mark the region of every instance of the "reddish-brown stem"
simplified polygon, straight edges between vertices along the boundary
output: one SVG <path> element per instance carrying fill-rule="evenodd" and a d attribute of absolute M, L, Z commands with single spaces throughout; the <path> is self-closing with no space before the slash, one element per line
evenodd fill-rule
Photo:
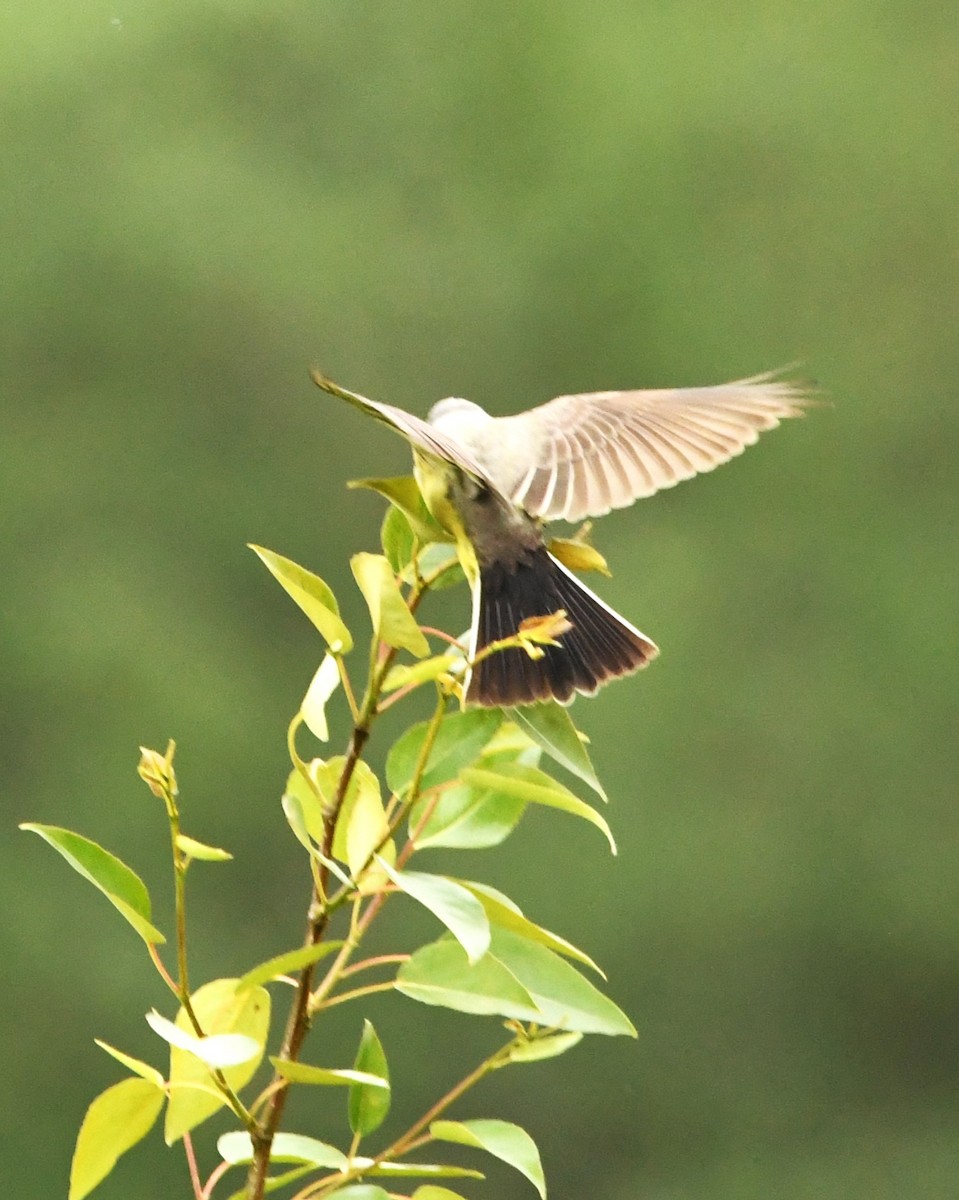
<path fill-rule="evenodd" d="M 354 701 L 351 705 L 354 724 L 344 765 L 331 809 L 325 816 L 321 852 L 325 859 L 331 858 L 336 824 L 358 761 L 369 737 L 371 724 L 375 718 L 383 681 L 396 653 L 394 648 L 381 644 L 372 653 L 369 683 L 362 706 L 357 710 Z M 272 1145 L 284 1110 L 289 1088 L 287 1082 L 277 1075 L 270 1086 L 264 1117 L 251 1130 L 254 1154 L 247 1177 L 246 1200 L 263 1200 Z M 312 963 L 300 973 L 279 1056 L 286 1061 L 296 1061 L 311 1023 L 311 996 L 315 967 Z M 318 945 L 325 936 L 332 908 L 328 899 L 329 867 L 324 863 L 314 876 L 305 941 L 306 946 Z M 418 579 L 407 600 L 410 612 L 414 613 L 424 593 L 441 571 L 426 579 Z M 387 897 L 378 894 L 371 902 L 354 932 L 357 937 L 361 936 Z M 322 1000 L 326 979 L 313 999 L 314 1003 Z M 295 748 L 291 746 L 291 757 L 298 766 Z M 336 980 L 328 975 L 327 992 Z"/>
<path fill-rule="evenodd" d="M 337 995 L 325 1000 L 319 1005 L 312 1006 L 312 1012 L 328 1009 L 339 1004 L 367 995 L 394 990 L 393 980 L 381 983 L 368 985 Z"/>
<path fill-rule="evenodd" d="M 344 968 L 339 974 L 341 980 L 365 970 L 379 966 L 394 963 L 402 963 L 409 960 L 409 954 L 386 954 L 369 958 Z"/>
<path fill-rule="evenodd" d="M 204 1200 L 204 1191 L 202 1182 L 200 1178 L 198 1167 L 190 1134 L 188 1132 L 183 1134 L 183 1144 L 195 1200 Z"/>
<path fill-rule="evenodd" d="M 202 1193 L 202 1200 L 210 1200 L 214 1189 L 219 1180 L 223 1177 L 233 1164 L 225 1161 L 219 1164 L 213 1170 L 208 1178 Z"/>
<path fill-rule="evenodd" d="M 288 1084 L 275 1080 L 277 1087 L 268 1101 L 267 1110 L 258 1130 L 252 1134 L 254 1157 L 249 1170 L 247 1188 L 248 1200 L 262 1200 L 273 1139 L 283 1114 L 289 1089 Z M 301 972 L 280 1052 L 280 1059 L 296 1061 L 310 1024 L 310 998 L 315 967 L 312 963 Z M 322 852 L 325 859 L 331 856 L 336 821 L 357 763 L 369 735 L 368 723 L 355 725 L 331 812 L 325 819 Z M 328 894 L 329 868 L 323 863 L 320 869 L 319 891 L 314 887 L 311 902 L 305 945 L 318 945 L 324 937 L 329 917 L 328 911 L 319 898 Z"/>
<path fill-rule="evenodd" d="M 154 965 L 161 977 L 172 992 L 179 1000 L 180 990 L 176 983 L 165 967 L 160 956 L 156 945 L 152 942 L 147 944 L 148 952 Z"/>

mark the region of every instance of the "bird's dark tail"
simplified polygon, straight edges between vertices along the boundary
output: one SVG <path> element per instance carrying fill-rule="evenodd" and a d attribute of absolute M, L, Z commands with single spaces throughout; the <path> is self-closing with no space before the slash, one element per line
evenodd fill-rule
<path fill-rule="evenodd" d="M 564 609 L 572 628 L 557 639 L 560 644 L 541 646 L 543 657 L 531 658 L 523 649 L 511 648 L 493 653 L 473 667 L 466 690 L 466 703 L 489 707 L 523 705 L 553 698 L 567 704 L 576 692 L 591 694 L 608 681 L 643 667 L 659 653 L 656 645 L 605 604 L 543 548 L 539 546 L 526 560 L 513 565 L 494 563 L 481 568 L 474 590 L 470 658 L 491 643 L 515 635 L 524 619 L 547 616 Z"/>

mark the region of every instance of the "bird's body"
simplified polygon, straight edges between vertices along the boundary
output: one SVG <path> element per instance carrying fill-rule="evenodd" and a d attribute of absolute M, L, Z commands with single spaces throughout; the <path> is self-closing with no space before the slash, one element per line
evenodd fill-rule
<path fill-rule="evenodd" d="M 524 413 L 498 419 L 470 401 L 451 397 L 434 405 L 427 421 L 394 407 L 351 394 L 314 371 L 314 382 L 399 431 L 413 446 L 415 475 L 427 509 L 454 540 L 474 597 L 469 656 L 474 664 L 466 685 L 466 701 L 482 705 L 518 705 L 553 698 L 567 703 L 577 691 L 590 694 L 610 679 L 644 667 L 658 652 L 656 645 L 606 605 L 547 551 L 542 523 L 555 519 L 577 521 L 606 513 L 727 461 L 785 418 L 801 415 L 805 396 L 794 385 L 767 375 L 715 387 L 565 395 Z M 482 656 L 483 647 L 516 634 L 523 621 L 563 610 L 572 627 L 537 659 L 515 647 Z"/>

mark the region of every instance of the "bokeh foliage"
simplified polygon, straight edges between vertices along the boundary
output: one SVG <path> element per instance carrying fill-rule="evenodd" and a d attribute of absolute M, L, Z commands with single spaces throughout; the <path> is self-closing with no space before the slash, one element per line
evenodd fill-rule
<path fill-rule="evenodd" d="M 714 1199 L 940 1197 L 956 1190 L 959 989 L 955 700 L 959 684 L 954 585 L 959 171 L 955 142 L 959 34 L 948 6 L 868 0 L 727 6 L 618 0 L 379 4 L 364 0 L 140 6 L 16 1 L 0 13 L 5 165 L 2 190 L 3 578 L 3 950 L 8 967 L 3 1076 L 17 1109 L 0 1136 L 10 1195 L 62 1195 L 75 1128 L 88 1098 L 117 1078 L 93 1034 L 144 1052 L 151 1036 L 138 1019 L 149 984 L 134 941 L 13 826 L 21 818 L 69 825 L 120 849 L 159 894 L 165 877 L 135 771 L 136 746 L 178 738 L 180 775 L 199 837 L 230 844 L 238 860 L 209 876 L 202 958 L 225 976 L 298 935 L 304 902 L 294 846 L 268 837 L 285 773 L 284 729 L 319 659 L 319 648 L 243 546 L 262 541 L 319 570 L 362 616 L 346 560 L 376 544 L 380 505 L 343 482 L 406 470 L 405 448 L 311 388 L 310 362 L 363 393 L 421 411 L 442 394 L 464 394 L 500 413 L 573 389 L 719 381 L 799 359 L 834 401 L 715 475 L 603 520 L 597 535 L 615 575 L 599 589 L 664 648 L 651 670 L 576 708 L 609 794 L 620 854 L 613 867 L 587 831 L 572 830 L 526 895 L 538 918 L 594 950 L 641 1035 L 639 1046 L 592 1049 L 574 1090 L 556 1087 L 551 1063 L 489 1085 L 489 1112 L 509 1106 L 539 1140 L 557 1195 Z M 175 1194 L 179 1165 L 148 1143 L 102 1190 L 105 1197 Z M 468 1037 L 453 1013 L 426 1027 L 418 1010 L 399 1025 L 377 1015 L 377 1029 L 413 1061 Z M 520 836 L 497 854 L 503 885 L 525 864 Z M 466 625 L 466 595 L 452 590 L 435 616 Z M 415 1110 L 437 1085 L 424 1076 L 421 1094 L 395 1099 Z M 500 1196 L 527 1194 L 504 1173 Z"/>

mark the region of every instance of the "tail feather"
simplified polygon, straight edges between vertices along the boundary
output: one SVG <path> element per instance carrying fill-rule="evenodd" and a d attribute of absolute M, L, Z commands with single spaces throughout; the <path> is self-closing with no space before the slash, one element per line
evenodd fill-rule
<path fill-rule="evenodd" d="M 562 635 L 558 646 L 542 646 L 543 656 L 533 660 L 521 649 L 508 649 L 491 654 L 474 667 L 467 685 L 466 702 L 483 706 L 515 706 L 554 698 L 567 704 L 576 692 L 592 694 L 607 681 L 645 666 L 658 652 L 656 645 L 616 613 L 540 546 L 525 560 L 512 565 L 496 563 L 481 567 L 474 594 L 471 658 L 491 643 L 514 635 L 524 620 L 565 610 L 573 629 Z"/>

